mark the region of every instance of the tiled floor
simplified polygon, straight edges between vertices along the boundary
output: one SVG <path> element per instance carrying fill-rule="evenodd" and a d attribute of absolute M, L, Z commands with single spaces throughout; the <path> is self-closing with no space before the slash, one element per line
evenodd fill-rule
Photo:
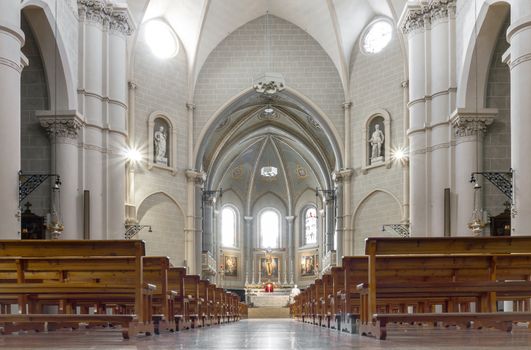
<path fill-rule="evenodd" d="M 140 337 L 127 341 L 122 339 L 120 332 L 112 330 L 70 331 L 59 331 L 41 334 L 31 333 L 18 335 L 0 336 L 0 348 L 13 350 L 22 349 L 43 349 L 58 350 L 75 349 L 108 350 L 158 350 L 181 349 L 273 349 L 277 350 L 292 349 L 399 349 L 407 350 L 422 349 L 444 349 L 448 350 L 469 349 L 505 349 L 509 350 L 531 349 L 531 332 L 524 328 L 518 328 L 512 335 L 495 330 L 417 329 L 396 329 L 389 331 L 389 340 L 379 341 L 372 338 L 355 336 L 284 319 L 262 320 L 245 320 L 231 324 L 150 337 Z"/>

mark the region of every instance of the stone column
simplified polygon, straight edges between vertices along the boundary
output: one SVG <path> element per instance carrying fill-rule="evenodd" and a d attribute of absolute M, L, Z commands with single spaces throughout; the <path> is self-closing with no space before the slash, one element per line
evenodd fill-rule
<path fill-rule="evenodd" d="M 351 177 L 353 173 L 353 169 L 345 169 L 338 171 L 336 171 L 331 175 L 335 183 L 338 195 L 338 203 L 342 203 L 343 207 L 338 209 L 337 235 L 338 233 L 337 242 L 336 255 L 337 259 L 336 263 L 339 267 L 342 263 L 342 256 L 349 255 L 351 254 L 351 250 L 353 237 L 352 238 L 353 231 L 351 227 L 351 218 L 350 185 Z M 340 214 L 342 211 L 343 215 Z"/>
<path fill-rule="evenodd" d="M 248 285 L 252 279 L 249 278 L 252 270 L 252 246 L 251 242 L 253 217 L 251 216 L 244 216 L 244 250 L 245 272 L 245 285 Z"/>
<path fill-rule="evenodd" d="M 104 49 L 107 53 L 106 62 L 107 78 L 104 84 L 104 95 L 108 96 L 105 102 L 104 126 L 108 125 L 108 146 L 106 170 L 107 170 L 107 186 L 105 190 L 107 204 L 106 223 L 107 239 L 123 239 L 123 234 L 125 230 L 125 222 L 126 172 L 126 160 L 124 154 L 127 147 L 128 120 L 127 107 L 128 98 L 127 67 L 127 38 L 133 31 L 127 7 L 120 7 L 116 5 L 109 16 L 109 24 Z"/>
<path fill-rule="evenodd" d="M 199 192 L 199 188 L 202 187 L 206 179 L 206 174 L 203 172 L 199 172 L 191 170 L 186 170 L 185 174 L 187 179 L 187 192 L 188 202 L 186 223 L 185 232 L 185 255 L 186 265 L 189 269 L 188 274 L 199 274 L 201 269 L 201 262 L 200 264 L 202 245 L 202 232 L 198 228 L 200 223 L 196 222 L 196 207 L 201 200 Z"/>
<path fill-rule="evenodd" d="M 410 230 L 411 236 L 424 236 L 428 230 L 428 215 L 426 194 L 428 190 L 427 184 L 426 171 L 428 164 L 426 157 L 426 131 L 425 127 L 426 105 L 426 65 L 425 61 L 426 41 L 425 21 L 421 6 L 408 3 L 399 24 L 402 31 L 407 37 L 408 41 L 409 77 L 409 116 L 410 120 L 408 134 L 410 148 L 409 152 L 410 170 L 410 217 L 411 223 Z"/>
<path fill-rule="evenodd" d="M 20 108 L 21 72 L 27 60 L 21 52 L 21 48 L 24 43 L 24 34 L 20 28 L 21 5 L 19 0 L 0 1 L 0 123 L 0 159 L 2 159 L 2 171 L 0 175 L 0 192 L 2 196 L 0 203 L 0 220 L 2 224 L 2 230 L 0 237 L 6 239 L 15 239 L 20 231 L 20 223 L 17 216 L 19 203 L 18 190 L 19 185 L 18 173 L 21 169 Z"/>
<path fill-rule="evenodd" d="M 524 0 L 512 0 L 511 5 L 511 24 L 507 31 L 507 39 L 510 44 L 510 56 L 509 63 L 511 78 L 511 166 L 513 170 L 513 203 L 511 224 L 512 228 L 512 235 L 528 235 L 531 224 L 531 162 L 529 158 L 529 151 L 531 147 L 531 120 L 528 115 L 531 108 L 531 99 L 528 94 L 531 87 L 531 2 Z"/>
<path fill-rule="evenodd" d="M 125 225 L 133 225 L 138 223 L 136 214 L 135 191 L 135 164 L 130 160 L 126 165 L 126 193 L 125 204 L 126 210 Z M 128 125 L 127 129 L 128 133 L 128 146 L 129 150 L 140 151 L 136 144 L 135 137 L 135 99 L 136 95 L 135 91 L 137 86 L 135 82 L 131 81 L 128 84 L 129 90 L 128 103 L 129 107 L 128 112 Z"/>
<path fill-rule="evenodd" d="M 75 111 L 68 111 L 60 112 L 55 114 L 49 111 L 41 111 L 36 113 L 42 127 L 46 129 L 53 147 L 51 170 L 60 176 L 61 183 L 59 202 L 55 204 L 58 208 L 60 217 L 64 226 L 64 229 L 61 235 L 60 239 L 83 239 L 83 192 L 79 185 L 79 147 L 78 136 L 84 125 L 82 117 Z"/>
<path fill-rule="evenodd" d="M 351 183 L 350 179 L 353 172 L 352 168 L 352 157 L 350 153 L 351 146 L 351 118 L 352 102 L 348 101 L 343 104 L 345 123 L 345 152 L 344 169 L 338 172 L 337 180 L 343 183 L 342 209 L 342 231 L 340 237 L 338 237 L 338 248 L 337 257 L 340 260 L 343 255 L 351 255 L 351 251 L 353 236 L 351 204 Z M 339 265 L 342 263 L 339 260 Z"/>
<path fill-rule="evenodd" d="M 325 223 L 326 241 L 326 249 L 325 254 L 334 249 L 334 233 L 335 227 L 334 223 L 335 219 L 335 213 L 334 200 L 335 194 L 324 194 L 325 198 L 325 217 L 326 219 Z"/>
<path fill-rule="evenodd" d="M 204 193 L 202 198 L 203 212 L 203 235 L 202 248 L 203 252 L 212 252 L 213 223 L 214 217 L 215 195 L 206 194 Z"/>
<path fill-rule="evenodd" d="M 460 236 L 468 236 L 473 234 L 468 227 L 474 207 L 474 193 L 473 184 L 469 182 L 472 172 L 481 172 L 483 169 L 482 163 L 483 157 L 483 137 L 488 125 L 491 125 L 498 111 L 494 109 L 483 110 L 478 112 L 469 112 L 459 109 L 454 112 L 451 118 L 451 122 L 455 130 L 456 139 L 455 154 L 455 191 L 457 198 L 457 219 L 455 235 Z M 478 203 L 478 208 L 483 206 Z"/>
<path fill-rule="evenodd" d="M 410 153 L 410 214 L 411 222 L 410 231 L 412 236 L 423 236 L 427 235 L 440 236 L 444 235 L 444 189 L 450 187 L 450 136 L 448 119 L 455 106 L 456 83 L 455 78 L 455 0 L 446 0 L 434 2 L 408 3 L 400 21 L 400 27 L 408 39 L 409 77 L 409 101 L 410 129 L 408 130 Z"/>
<path fill-rule="evenodd" d="M 288 275 L 289 284 L 294 285 L 295 263 L 295 247 L 294 226 L 294 222 L 295 216 L 287 216 L 285 218 L 287 222 L 288 249 L 287 256 L 287 262 L 286 267 Z"/>

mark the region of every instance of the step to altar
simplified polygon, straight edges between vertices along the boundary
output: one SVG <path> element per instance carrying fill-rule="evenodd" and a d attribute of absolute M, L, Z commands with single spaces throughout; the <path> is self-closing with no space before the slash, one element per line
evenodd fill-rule
<path fill-rule="evenodd" d="M 276 318 L 289 318 L 290 316 L 289 312 L 289 308 L 285 307 L 261 307 L 257 308 L 248 308 L 248 319 L 255 319 Z"/>
<path fill-rule="evenodd" d="M 247 289 L 247 301 L 251 306 L 259 308 L 262 307 L 278 307 L 276 308 L 287 307 L 289 304 L 290 298 L 291 288 L 279 288 L 272 292 L 266 292 L 262 289 Z"/>

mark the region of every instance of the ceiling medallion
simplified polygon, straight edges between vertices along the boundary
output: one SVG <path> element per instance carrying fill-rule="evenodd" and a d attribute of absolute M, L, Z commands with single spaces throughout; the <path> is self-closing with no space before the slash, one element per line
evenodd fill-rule
<path fill-rule="evenodd" d="M 243 169 L 242 165 L 240 165 L 236 167 L 232 170 L 232 178 L 236 180 L 240 179 L 242 177 L 243 173 Z"/>
<path fill-rule="evenodd" d="M 278 170 L 276 167 L 272 166 L 265 166 L 263 167 L 262 167 L 260 172 L 262 177 L 269 178 L 273 178 L 277 176 L 278 174 Z"/>
<path fill-rule="evenodd" d="M 308 176 L 307 172 L 305 168 L 298 164 L 297 164 L 296 168 L 296 172 L 297 176 L 299 179 L 303 179 L 307 177 Z"/>
<path fill-rule="evenodd" d="M 278 114 L 272 106 L 268 104 L 269 105 L 266 105 L 264 109 L 259 113 L 258 118 L 258 119 L 263 120 L 274 120 L 279 118 L 279 116 Z"/>

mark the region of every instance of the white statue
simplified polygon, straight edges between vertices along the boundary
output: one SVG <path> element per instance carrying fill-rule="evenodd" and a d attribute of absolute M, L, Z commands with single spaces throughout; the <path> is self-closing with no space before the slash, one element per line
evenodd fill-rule
<path fill-rule="evenodd" d="M 292 304 L 295 302 L 295 297 L 301 293 L 300 289 L 296 286 L 298 285 L 293 285 L 295 286 L 291 289 L 290 298 L 289 296 L 291 305 Z"/>
<path fill-rule="evenodd" d="M 381 151 L 382 145 L 385 139 L 383 131 L 380 130 L 380 125 L 376 123 L 374 132 L 372 134 L 370 139 L 369 140 L 369 144 L 370 142 L 372 148 L 371 151 L 371 160 L 376 161 L 380 160 L 381 155 Z"/>
<path fill-rule="evenodd" d="M 155 161 L 156 163 L 160 163 L 167 164 L 166 149 L 166 140 L 167 138 L 166 133 L 164 130 L 164 126 L 160 125 L 159 130 L 154 132 L 154 137 L 155 157 Z"/>

